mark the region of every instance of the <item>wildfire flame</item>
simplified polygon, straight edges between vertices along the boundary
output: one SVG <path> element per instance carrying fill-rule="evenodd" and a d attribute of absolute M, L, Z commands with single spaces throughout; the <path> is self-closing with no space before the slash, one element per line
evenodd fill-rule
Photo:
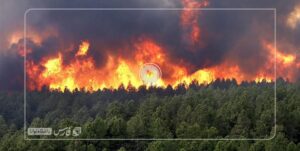
<path fill-rule="evenodd" d="M 62 55 L 60 53 L 55 57 L 45 60 L 41 65 L 43 69 L 41 70 L 40 65 L 33 64 L 31 61 L 27 63 L 27 70 L 30 80 L 29 89 L 41 89 L 43 85 L 48 85 L 50 89 L 57 89 L 62 91 L 66 88 L 72 91 L 76 89 L 95 90 L 106 88 L 117 88 L 122 84 L 126 87 L 130 85 L 137 87 L 144 85 L 138 75 L 140 66 L 149 61 L 155 62 L 165 68 L 169 68 L 163 65 L 166 64 L 172 69 L 170 71 L 172 76 L 168 79 L 162 79 L 157 82 L 157 86 L 165 87 L 167 84 L 176 85 L 183 82 L 190 83 L 194 80 L 204 83 L 204 82 L 208 83 L 214 80 L 212 71 L 206 70 L 200 70 L 189 76 L 186 68 L 170 62 L 163 51 L 163 49 L 150 39 L 146 39 L 140 43 L 136 44 L 136 56 L 134 61 L 127 60 L 123 58 L 110 55 L 106 64 L 103 68 L 97 69 L 92 58 L 79 58 L 78 55 L 84 49 L 85 54 L 88 50 L 89 42 L 85 41 L 81 43 L 79 51 L 75 54 L 75 59 L 70 65 L 63 65 Z M 151 72 L 147 75 L 151 76 Z"/>
<path fill-rule="evenodd" d="M 85 41 L 83 41 L 79 48 L 78 53 L 77 51 L 76 56 L 82 56 L 86 55 L 89 48 L 89 42 Z"/>
<path fill-rule="evenodd" d="M 93 91 L 105 88 L 117 88 L 121 85 L 127 87 L 130 85 L 136 88 L 144 84 L 139 77 L 139 68 L 145 63 L 151 61 L 156 63 L 161 66 L 162 70 L 167 69 L 171 76 L 167 78 L 163 77 L 157 84 L 157 86 L 165 87 L 168 85 L 176 86 L 180 83 L 184 83 L 189 84 L 195 80 L 200 83 L 209 83 L 219 78 L 230 79 L 235 78 L 239 84 L 242 80 L 250 80 L 247 76 L 243 74 L 238 65 L 232 65 L 228 63 L 224 63 L 220 65 L 209 68 L 201 69 L 189 75 L 188 72 L 187 67 L 179 65 L 169 60 L 162 47 L 161 47 L 151 39 L 144 39 L 135 44 L 135 52 L 137 52 L 133 60 L 131 60 L 110 54 L 104 67 L 100 68 L 96 67 L 93 59 L 90 57 L 81 58 L 79 54 L 83 55 L 87 53 L 90 45 L 89 41 L 83 41 L 80 45 L 79 49 L 71 63 L 67 65 L 63 65 L 63 60 L 61 52 L 56 57 L 45 59 L 41 65 L 35 64 L 31 62 L 27 62 L 27 72 L 29 76 L 29 89 L 41 89 L 44 85 L 49 86 L 49 88 L 53 90 L 55 89 L 63 91 L 66 89 L 73 91 L 76 89 L 83 89 L 87 91 Z M 262 72 L 251 78 L 250 79 L 259 82 L 265 80 L 270 83 L 274 78 L 273 74 L 267 74 Z M 295 60 L 294 56 L 278 53 L 278 59 L 283 65 L 292 64 Z M 271 46 L 267 44 L 266 48 L 270 49 L 270 54 L 274 50 Z M 152 76 L 150 72 L 148 76 Z"/>
<path fill-rule="evenodd" d="M 291 80 L 295 77 L 294 73 L 289 68 L 300 69 L 300 63 L 296 54 L 289 54 L 282 51 L 275 50 L 274 45 L 263 40 L 262 44 L 268 56 L 266 63 L 254 73 L 251 75 L 246 74 L 239 65 L 234 62 L 229 58 L 216 65 L 199 69 L 192 73 L 190 73 L 188 64 L 175 62 L 168 53 L 169 51 L 152 38 L 143 35 L 135 39 L 134 43 L 130 43 L 130 53 L 130 58 L 114 53 L 110 53 L 110 50 L 105 50 L 106 62 L 100 67 L 97 66 L 93 57 L 89 55 L 90 47 L 93 43 L 86 39 L 80 43 L 78 48 L 70 60 L 64 60 L 63 51 L 58 52 L 55 56 L 48 57 L 44 57 L 41 62 L 35 63 L 30 60 L 26 60 L 26 71 L 28 79 L 27 86 L 30 90 L 41 90 L 43 86 L 47 86 L 52 90 L 58 90 L 63 91 L 66 89 L 73 91 L 76 89 L 82 89 L 86 91 L 95 91 L 99 89 L 108 88 L 115 89 L 122 85 L 125 87 L 133 87 L 137 88 L 144 84 L 139 75 L 140 68 L 146 63 L 153 63 L 158 65 L 162 71 L 161 79 L 158 80 L 155 85 L 161 87 L 165 87 L 168 85 L 175 87 L 179 84 L 184 83 L 188 85 L 195 81 L 199 83 L 206 84 L 210 83 L 218 78 L 225 79 L 234 79 L 240 84 L 242 81 L 271 82 L 275 80 L 274 73 L 274 64 L 277 63 L 277 74 Z M 192 48 L 197 48 L 201 41 L 201 31 L 198 18 L 199 13 L 191 10 L 181 11 L 180 19 L 183 32 L 187 34 L 183 36 Z M 199 8 L 208 6 L 208 1 L 182 0 L 183 6 L 187 8 Z M 150 78 L 155 75 L 150 71 L 145 75 Z M 35 38 L 39 44 L 42 38 Z M 277 53 L 277 61 L 274 60 Z M 11 41 L 16 41 L 13 37 Z"/>

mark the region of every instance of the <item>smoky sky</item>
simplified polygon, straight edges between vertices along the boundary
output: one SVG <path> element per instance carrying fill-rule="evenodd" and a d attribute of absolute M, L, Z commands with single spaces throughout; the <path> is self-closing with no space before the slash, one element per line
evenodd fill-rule
<path fill-rule="evenodd" d="M 0 86 L 0 90 L 21 90 L 24 88 L 22 87 L 24 80 L 23 78 L 24 66 L 22 57 L 18 54 L 10 54 L 12 53 L 8 54 L 1 55 L 0 64 L 0 80 L 1 78 Z M 8 51 L 12 51 L 21 45 L 18 43 L 11 46 Z"/>
<path fill-rule="evenodd" d="M 53 27 L 58 31 L 58 35 L 45 38 L 39 46 L 28 38 L 27 47 L 33 50 L 26 58 L 39 63 L 43 57 L 47 56 L 56 55 L 58 51 L 66 50 L 71 44 L 75 44 L 79 45 L 82 40 L 87 40 L 92 44 L 87 55 L 92 56 L 98 68 L 102 66 L 106 63 L 107 52 L 129 58 L 129 59 L 134 55 L 133 47 L 140 37 L 148 37 L 152 39 L 162 47 L 170 60 L 175 63 L 182 63 L 188 65 L 190 73 L 202 68 L 218 65 L 228 58 L 240 66 L 243 71 L 248 74 L 254 74 L 262 65 L 267 63 L 261 40 L 273 42 L 274 32 L 274 16 L 273 11 L 202 11 L 196 11 L 201 32 L 200 38 L 202 46 L 196 47 L 190 47 L 187 41 L 183 40 L 184 35 L 186 34 L 180 23 L 180 17 L 181 11 L 151 10 L 105 11 L 47 11 L 33 10 L 27 13 L 27 19 L 28 33 L 33 29 L 42 34 L 49 27 Z M 16 46 L 12 45 L 8 45 L 6 41 L 7 37 L 16 30 L 23 31 L 23 16 L 26 9 L 35 7 L 70 8 L 80 7 L 85 8 L 99 7 L 104 8 L 158 8 L 165 7 L 169 8 L 178 7 L 183 7 L 180 0 L 129 0 L 125 1 L 119 0 L 102 1 L 98 0 L 88 0 L 86 1 L 76 0 L 71 3 L 69 1 L 55 0 L 36 1 L 26 0 L 22 2 L 5 0 L 3 5 L 8 7 L 1 10 L 0 21 L 1 29 L 0 33 L 5 36 L 1 36 L 0 57 L 0 90 L 23 90 L 23 58 L 16 54 L 18 52 Z M 243 0 L 229 0 L 223 1 L 215 0 L 211 0 L 208 7 L 215 8 L 265 8 L 277 8 L 277 19 L 278 47 L 285 47 L 280 45 L 280 41 L 288 42 L 295 47 L 299 48 L 299 44 L 296 39 L 300 37 L 300 32 L 299 27 L 295 30 L 288 29 L 284 23 L 285 18 L 293 9 L 298 2 L 293 0 L 288 3 L 280 0 L 269 0 L 263 1 L 255 0 L 251 1 Z M 65 64 L 68 64 L 74 55 L 75 51 L 68 51 L 63 55 Z M 284 49 L 283 51 L 291 52 L 296 50 Z"/>
<path fill-rule="evenodd" d="M 33 49 L 33 53 L 29 55 L 29 59 L 37 60 L 38 63 L 42 57 L 51 53 L 57 54 L 56 50 L 61 50 L 58 48 L 53 48 L 53 46 L 59 46 L 59 42 L 66 44 L 86 39 L 90 41 L 92 46 L 90 53 L 99 67 L 104 63 L 106 51 L 113 54 L 117 54 L 121 56 L 133 57 L 134 52 L 134 48 L 130 48 L 139 37 L 145 36 L 155 40 L 162 46 L 170 58 L 176 60 L 180 59 L 189 64 L 195 69 L 203 68 L 212 66 L 222 61 L 223 57 L 228 51 L 232 51 L 234 47 L 239 50 L 246 51 L 245 49 L 260 50 L 260 38 L 265 35 L 260 35 L 260 33 L 248 34 L 247 31 L 256 32 L 251 28 L 255 22 L 259 21 L 259 17 L 264 17 L 264 21 L 259 24 L 263 27 L 267 25 L 274 26 L 272 18 L 272 11 L 223 11 L 209 11 L 203 12 L 200 16 L 200 10 L 193 13 L 199 13 L 198 23 L 204 34 L 201 37 L 201 42 L 205 44 L 201 47 L 189 47 L 189 38 L 186 42 L 183 38 L 186 33 L 182 28 L 180 20 L 181 11 L 171 11 L 165 10 L 159 11 L 155 10 L 144 10 L 94 11 L 79 11 L 75 10 L 67 11 L 63 10 L 59 11 L 47 11 L 33 10 L 27 14 L 27 19 L 28 25 L 39 32 L 43 32 L 48 26 L 53 26 L 57 28 L 59 34 L 56 38 L 48 39 L 42 43 L 42 49 Z M 249 39 L 245 45 L 241 45 L 236 48 L 237 41 L 242 38 Z M 266 33 L 272 33 L 273 29 L 268 27 L 269 31 Z M 123 50 L 128 49 L 129 51 Z"/>

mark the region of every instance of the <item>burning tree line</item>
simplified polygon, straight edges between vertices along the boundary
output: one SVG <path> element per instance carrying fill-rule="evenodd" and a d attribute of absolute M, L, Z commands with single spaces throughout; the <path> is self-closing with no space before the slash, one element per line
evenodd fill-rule
<path fill-rule="evenodd" d="M 200 83 L 196 80 L 194 80 L 189 83 L 184 83 L 186 82 L 179 83 L 175 86 L 169 85 L 163 87 L 154 85 L 141 85 L 138 87 L 133 86 L 130 82 L 129 82 L 126 87 L 124 84 L 120 84 L 118 87 L 114 88 L 113 87 L 109 88 L 96 89 L 83 87 L 84 88 L 76 88 L 72 90 L 68 89 L 68 87 L 57 89 L 52 89 L 48 87 L 50 86 L 44 85 L 42 86 L 40 90 L 29 90 L 28 92 L 32 91 L 43 92 L 72 92 L 70 93 L 83 92 L 89 93 L 98 92 L 109 92 L 107 91 L 115 92 L 119 91 L 136 92 L 142 91 L 143 92 L 164 91 L 169 92 L 173 92 L 169 94 L 181 94 L 180 92 L 184 92 L 189 89 L 195 89 L 197 90 L 205 88 L 214 88 L 227 89 L 231 87 L 237 87 L 239 86 L 244 87 L 255 86 L 253 85 L 260 86 L 275 86 L 275 82 L 264 79 L 262 79 L 258 82 L 259 81 L 243 81 L 239 83 L 234 79 L 223 79 L 217 78 L 216 80 L 211 82 L 212 83 Z M 283 78 L 278 78 L 277 81 L 285 81 Z M 287 82 L 289 83 L 289 81 L 286 81 Z"/>

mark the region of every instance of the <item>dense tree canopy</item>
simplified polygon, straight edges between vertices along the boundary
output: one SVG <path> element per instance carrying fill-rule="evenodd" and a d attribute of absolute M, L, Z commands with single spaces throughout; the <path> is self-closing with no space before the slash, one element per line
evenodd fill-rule
<path fill-rule="evenodd" d="M 40 92 L 27 92 L 27 127 L 51 127 L 55 129 L 71 126 L 71 127 L 82 126 L 82 132 L 80 138 L 175 138 L 269 138 L 275 134 L 274 105 L 274 83 L 263 83 L 244 82 L 238 86 L 235 80 L 217 80 L 211 84 L 207 85 L 201 85 L 195 82 L 187 86 L 182 84 L 175 88 L 169 87 L 164 89 L 153 87 L 147 88 L 143 86 L 137 89 L 120 87 L 116 90 L 105 89 L 94 92 L 86 92 L 77 90 L 73 93 L 67 90 L 63 92 L 44 90 Z M 150 151 L 165 150 L 192 151 L 196 150 L 211 151 L 249 150 L 254 151 L 286 151 L 295 151 L 300 150 L 300 87 L 299 83 L 290 84 L 282 80 L 277 80 L 277 107 L 276 136 L 270 141 L 201 141 L 197 140 L 183 141 L 168 141 L 164 140 L 150 141 L 122 141 L 118 140 L 112 141 L 23 141 L 23 94 L 18 92 L 0 92 L 0 150 L 85 150 L 92 151 L 97 150 L 108 151 L 145 150 Z"/>

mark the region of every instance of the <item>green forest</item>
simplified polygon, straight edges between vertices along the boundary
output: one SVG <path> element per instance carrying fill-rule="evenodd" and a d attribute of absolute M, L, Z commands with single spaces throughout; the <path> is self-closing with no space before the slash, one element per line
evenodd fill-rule
<path fill-rule="evenodd" d="M 68 91 L 67 89 L 63 92 L 48 90 L 46 86 L 40 91 L 26 92 L 26 127 L 49 127 L 56 129 L 67 127 L 82 127 L 82 132 L 77 138 L 129 139 L 141 138 L 144 140 L 62 140 L 58 141 L 42 140 L 24 140 L 24 121 L 23 117 L 24 107 L 24 94 L 20 92 L 0 92 L 0 151 L 57 151 L 61 150 L 72 151 L 151 151 L 300 151 L 300 82 L 292 83 L 278 78 L 276 84 L 276 121 L 275 117 L 275 89 L 274 84 L 263 81 L 259 83 L 251 82 L 243 82 L 239 84 L 234 80 L 226 80 L 218 79 L 212 83 L 205 85 L 194 82 L 189 85 L 181 84 L 174 88 L 170 86 L 163 88 L 142 86 L 138 88 L 121 86 L 117 89 L 105 89 L 92 92 L 86 92 L 82 90 Z M 26 136 L 30 138 L 76 138 L 72 136 L 50 136 L 46 137 Z M 251 139 L 249 140 L 194 140 L 199 138 L 218 139 Z"/>

